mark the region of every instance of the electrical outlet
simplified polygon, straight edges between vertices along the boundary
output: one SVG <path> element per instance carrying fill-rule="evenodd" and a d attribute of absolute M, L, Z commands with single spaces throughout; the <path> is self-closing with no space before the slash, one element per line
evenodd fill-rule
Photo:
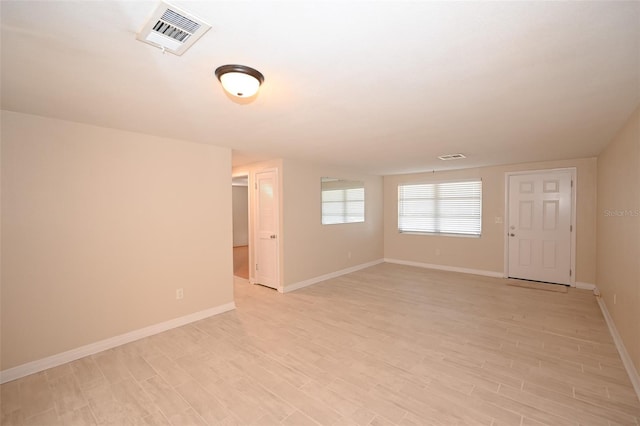
<path fill-rule="evenodd" d="M 176 299 L 179 300 L 183 299 L 184 295 L 183 288 L 180 288 L 176 290 Z"/>
<path fill-rule="evenodd" d="M 616 305 L 617 301 L 617 294 L 614 293 L 613 298 L 613 304 Z"/>
<path fill-rule="evenodd" d="M 352 253 L 350 250 L 347 255 L 349 260 L 350 258 L 351 260 L 352 254 Z"/>

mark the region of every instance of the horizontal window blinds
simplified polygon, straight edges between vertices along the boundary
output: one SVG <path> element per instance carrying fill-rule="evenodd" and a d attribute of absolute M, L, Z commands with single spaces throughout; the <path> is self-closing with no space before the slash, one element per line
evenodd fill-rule
<path fill-rule="evenodd" d="M 364 188 L 360 187 L 361 188 L 325 190 L 322 191 L 322 224 L 352 223 L 364 221 Z"/>
<path fill-rule="evenodd" d="M 437 233 L 470 235 L 477 236 L 481 235 L 482 209 L 482 181 L 471 181 L 446 182 L 423 184 L 407 184 L 398 186 L 398 230 L 403 233 Z"/>

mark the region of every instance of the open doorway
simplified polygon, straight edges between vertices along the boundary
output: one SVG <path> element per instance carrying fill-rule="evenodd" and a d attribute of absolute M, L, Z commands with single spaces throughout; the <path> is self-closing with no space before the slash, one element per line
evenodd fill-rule
<path fill-rule="evenodd" d="M 249 212 L 248 175 L 242 176 L 234 176 L 232 179 L 232 199 L 233 221 L 233 262 L 234 276 L 249 280 Z"/>

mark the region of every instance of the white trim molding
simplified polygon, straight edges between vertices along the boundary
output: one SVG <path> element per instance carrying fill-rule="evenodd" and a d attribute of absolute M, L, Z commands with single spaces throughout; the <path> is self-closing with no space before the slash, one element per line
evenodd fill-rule
<path fill-rule="evenodd" d="M 614 322 L 607 308 L 604 300 L 600 297 L 595 297 L 601 310 L 607 325 L 628 375 L 638 398 L 640 401 L 640 377 L 626 348 L 618 332 Z"/>
<path fill-rule="evenodd" d="M 384 262 L 417 267 L 453 272 L 457 272 L 461 273 L 485 276 L 499 278 L 504 278 L 504 273 L 502 272 L 482 270 L 450 266 L 410 261 L 398 260 L 400 259 L 385 258 Z"/>
<path fill-rule="evenodd" d="M 231 302 L 226 304 L 194 313 L 133 331 L 96 342 L 61 353 L 4 370 L 0 372 L 0 383 L 4 383 L 51 368 L 103 351 L 178 327 L 229 311 L 235 309 L 235 303 Z"/>
<path fill-rule="evenodd" d="M 595 293 L 596 288 L 595 284 L 589 283 L 575 281 L 575 288 L 580 289 L 594 291 L 594 295 Z"/>
<path fill-rule="evenodd" d="M 295 283 L 288 285 L 284 287 L 284 293 L 286 293 L 300 289 L 314 284 L 334 278 L 376 265 L 384 262 L 385 260 L 381 259 L 377 259 L 379 260 L 372 261 L 330 273 Z"/>

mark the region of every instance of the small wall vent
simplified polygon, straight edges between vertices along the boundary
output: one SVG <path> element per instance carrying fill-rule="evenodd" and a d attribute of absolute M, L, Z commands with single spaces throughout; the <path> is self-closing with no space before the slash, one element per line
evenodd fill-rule
<path fill-rule="evenodd" d="M 458 153 L 456 154 L 448 154 L 439 156 L 438 158 L 445 161 L 462 159 L 466 158 L 466 156 L 462 154 Z"/>
<path fill-rule="evenodd" d="M 141 31 L 137 35 L 137 39 L 179 56 L 181 55 L 203 35 L 212 27 L 200 19 L 162 1 L 156 9 Z"/>

